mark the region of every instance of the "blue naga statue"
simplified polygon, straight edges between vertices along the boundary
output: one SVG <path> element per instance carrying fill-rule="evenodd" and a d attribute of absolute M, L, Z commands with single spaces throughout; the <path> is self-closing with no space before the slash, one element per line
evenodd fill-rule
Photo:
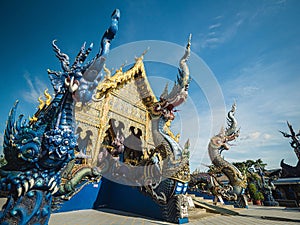
<path fill-rule="evenodd" d="M 68 55 L 62 53 L 53 40 L 52 45 L 54 50 L 61 63 L 62 72 L 47 70 L 56 95 L 53 100 L 41 106 L 30 121 L 23 120 L 23 114 L 17 120 L 15 117 L 18 101 L 11 110 L 8 118 L 4 136 L 4 145 L 3 143 L 6 164 L 0 168 L 0 197 L 8 198 L 0 214 L 0 224 L 47 224 L 51 213 L 51 205 L 52 197 L 56 195 L 60 195 L 61 175 L 63 170 L 74 157 L 74 152 L 77 145 L 77 137 L 74 132 L 74 112 L 75 100 L 80 101 L 84 104 L 90 99 L 101 77 L 100 72 L 106 59 L 106 56 L 109 51 L 111 41 L 115 36 L 118 29 L 118 23 L 120 16 L 120 11 L 117 9 L 113 12 L 111 25 L 104 34 L 101 41 L 101 47 L 99 52 L 89 63 L 84 63 L 93 46 L 91 45 L 86 49 L 84 44 L 81 48 L 73 64 L 70 64 Z"/>

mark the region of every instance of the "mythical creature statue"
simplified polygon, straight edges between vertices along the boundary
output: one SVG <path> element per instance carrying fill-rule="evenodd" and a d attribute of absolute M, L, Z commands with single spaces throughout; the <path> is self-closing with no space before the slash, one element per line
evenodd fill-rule
<path fill-rule="evenodd" d="M 260 187 L 264 196 L 264 198 L 263 202 L 264 206 L 279 206 L 279 203 L 276 201 L 275 200 L 272 194 L 272 190 L 275 190 L 275 186 L 272 181 L 274 177 L 272 176 L 274 173 L 269 175 L 269 177 L 268 181 L 266 181 L 265 176 L 266 175 L 264 172 L 262 167 L 258 166 L 255 168 L 257 172 L 261 178 L 261 187 Z"/>
<path fill-rule="evenodd" d="M 23 114 L 15 121 L 15 116 L 18 102 L 11 110 L 8 118 L 4 136 L 4 151 L 6 164 L 0 168 L 0 193 L 1 197 L 6 197 L 7 201 L 0 215 L 0 224 L 18 224 L 22 225 L 29 224 L 47 224 L 50 216 L 52 196 L 57 195 L 64 195 L 73 190 L 75 184 L 80 182 L 81 178 L 87 175 L 98 177 L 101 172 L 93 168 L 86 168 L 75 175 L 73 180 L 70 181 L 69 186 L 62 187 L 62 172 L 71 164 L 69 164 L 75 157 L 75 152 L 77 144 L 77 137 L 74 130 L 74 110 L 75 100 L 87 103 L 92 96 L 93 90 L 97 85 L 101 77 L 100 73 L 106 59 L 106 56 L 109 51 L 110 43 L 115 36 L 118 29 L 118 23 L 120 16 L 118 8 L 113 12 L 111 25 L 104 34 L 101 41 L 101 48 L 97 55 L 89 62 L 84 64 L 84 62 L 92 49 L 93 45 L 91 45 L 85 50 L 85 43 L 81 48 L 73 64 L 70 66 L 69 56 L 61 52 L 54 40 L 52 44 L 54 50 L 61 63 L 62 72 L 47 70 L 56 95 L 53 100 L 42 104 L 29 122 L 23 120 Z"/>
<path fill-rule="evenodd" d="M 151 161 L 146 161 L 146 163 L 154 165 L 153 169 L 156 168 L 160 168 L 160 177 L 155 181 L 150 179 L 151 174 L 150 172 L 148 185 L 142 186 L 142 191 L 151 195 L 158 203 L 162 205 L 163 210 L 166 215 L 165 219 L 171 222 L 178 222 L 178 218 L 183 218 L 185 214 L 186 198 L 185 194 L 190 177 L 188 153 L 180 146 L 175 138 L 172 138 L 165 129 L 166 123 L 175 118 L 174 109 L 185 101 L 188 95 L 188 89 L 190 80 L 188 67 L 186 63 L 190 55 L 191 36 L 190 36 L 186 47 L 184 56 L 181 59 L 179 64 L 180 68 L 176 83 L 169 94 L 167 87 L 166 87 L 159 100 L 150 107 L 149 106 L 152 126 L 152 132 L 155 148 L 152 152 Z M 158 160 L 155 156 L 155 153 L 159 153 L 160 157 Z M 145 162 L 141 162 L 142 165 Z M 145 174 L 150 171 L 145 172 Z"/>
<path fill-rule="evenodd" d="M 296 166 L 291 166 L 285 163 L 284 164 L 284 159 L 282 159 L 281 164 L 280 164 L 282 168 L 282 177 L 300 177 L 300 142 L 299 138 L 300 134 L 300 131 L 296 134 L 292 127 L 292 125 L 288 122 L 287 122 L 290 132 L 290 134 L 280 131 L 283 135 L 284 137 L 292 139 L 290 143 L 291 147 L 293 148 L 296 155 L 298 159 L 298 162 Z"/>
<path fill-rule="evenodd" d="M 221 172 L 227 176 L 229 180 L 229 185 L 224 185 L 216 180 L 214 180 L 215 185 L 214 190 L 215 195 L 219 195 L 226 200 L 235 201 L 236 205 L 240 207 L 247 207 L 247 201 L 245 196 L 244 191 L 247 185 L 246 183 L 246 179 L 238 169 L 233 165 L 224 159 L 221 153 L 224 150 L 229 150 L 229 146 L 228 142 L 235 140 L 239 135 L 239 129 L 237 129 L 237 122 L 234 115 L 236 110 L 236 104 L 234 103 L 231 109 L 228 113 L 227 120 L 227 129 L 221 129 L 220 133 L 211 138 L 210 142 L 208 146 L 208 153 L 216 172 Z"/>

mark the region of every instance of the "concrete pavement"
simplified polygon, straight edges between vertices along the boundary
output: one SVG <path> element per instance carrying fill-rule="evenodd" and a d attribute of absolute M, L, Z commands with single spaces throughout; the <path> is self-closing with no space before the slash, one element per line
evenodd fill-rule
<path fill-rule="evenodd" d="M 300 208 L 271 207 L 261 206 L 249 205 L 249 209 L 233 209 L 240 214 L 236 216 L 228 216 L 209 213 L 202 209 L 189 210 L 189 221 L 188 225 L 196 225 L 200 224 L 215 225 L 264 225 L 268 224 L 277 225 L 281 225 L 300 224 Z M 149 218 L 143 218 L 143 217 L 125 212 L 114 211 L 114 210 L 103 209 L 102 211 L 94 210 L 84 210 L 51 214 L 49 225 L 143 225 L 166 225 L 170 223 Z M 4 202 L 4 199 L 0 199 L 1 207 Z"/>
<path fill-rule="evenodd" d="M 168 223 L 151 219 L 139 217 L 132 214 L 124 213 L 112 210 L 105 211 L 91 210 L 79 210 L 81 211 L 76 211 L 61 213 L 52 214 L 50 218 L 49 225 L 152 225 L 156 224 L 158 225 L 167 224 L 171 224 Z"/>
<path fill-rule="evenodd" d="M 291 224 L 300 224 L 300 213 L 299 209 L 286 209 L 283 207 L 250 206 L 249 209 L 242 209 L 238 210 L 240 215 L 236 216 L 227 216 L 208 213 L 200 209 L 200 211 L 195 210 L 190 212 L 190 220 L 189 225 L 207 224 L 212 225 L 224 225 L 228 224 L 233 225 L 263 225 L 270 224 L 274 225 Z M 98 210 L 82 210 L 78 211 L 52 214 L 48 225 L 122 225 L 141 225 L 139 224 L 148 225 L 166 225 L 171 223 L 169 223 L 148 218 L 143 218 L 132 214 L 110 210 L 96 211 Z"/>

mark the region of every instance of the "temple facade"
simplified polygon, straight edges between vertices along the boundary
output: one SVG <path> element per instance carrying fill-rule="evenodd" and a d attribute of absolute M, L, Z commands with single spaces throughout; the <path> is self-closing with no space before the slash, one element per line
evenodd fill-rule
<path fill-rule="evenodd" d="M 88 105 L 84 106 L 80 103 L 77 104 L 76 109 L 77 133 L 79 136 L 78 142 L 79 148 L 86 156 L 85 163 L 95 166 L 97 163 L 99 155 L 104 146 L 109 151 L 113 148 L 110 145 L 118 135 L 124 138 L 125 145 L 124 160 L 129 163 L 134 164 L 145 154 L 147 149 L 154 148 L 149 112 L 147 108 L 157 100 L 148 82 L 144 66 L 142 57 L 136 59 L 136 62 L 132 68 L 124 72 L 120 68 L 112 77 L 110 71 L 106 69 L 106 75 L 102 81 L 98 86 L 92 102 Z"/>

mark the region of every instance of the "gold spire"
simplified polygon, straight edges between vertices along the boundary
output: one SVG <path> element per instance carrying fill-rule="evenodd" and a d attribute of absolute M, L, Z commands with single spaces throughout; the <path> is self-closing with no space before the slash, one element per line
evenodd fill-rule
<path fill-rule="evenodd" d="M 140 57 L 135 57 L 136 62 L 137 61 L 141 61 L 140 60 L 142 61 L 144 59 L 144 55 L 149 51 L 150 47 L 148 47 L 148 48 L 144 50 L 144 51 L 141 55 Z"/>

